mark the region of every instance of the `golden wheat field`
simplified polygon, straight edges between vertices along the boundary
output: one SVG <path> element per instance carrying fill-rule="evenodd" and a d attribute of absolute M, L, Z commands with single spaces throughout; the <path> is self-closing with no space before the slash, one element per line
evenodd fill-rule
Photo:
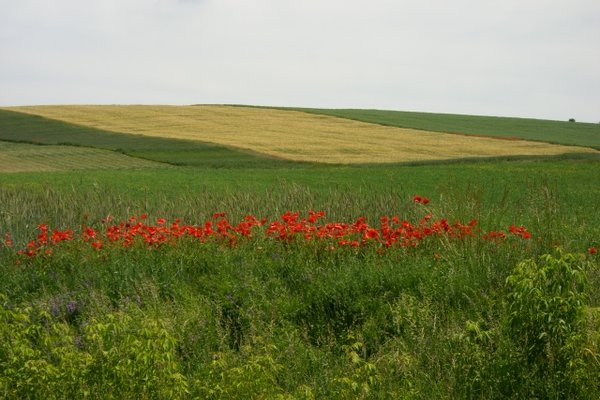
<path fill-rule="evenodd" d="M 152 106 L 142 105 L 120 106 L 38 106 L 12 107 L 8 109 L 116 132 L 203 141 L 246 149 L 286 159 L 327 163 L 390 163 L 477 157 L 549 155 L 598 152 L 588 148 L 558 145 L 521 140 L 510 140 L 449 134 L 385 126 L 326 116 L 322 116 L 295 111 L 248 107 L 211 105 L 195 106 Z"/>
<path fill-rule="evenodd" d="M 163 168 L 164 164 L 139 159 L 111 151 L 82 147 L 51 145 L 37 145 L 22 143 L 0 142 L 0 173 L 11 172 L 33 172 L 111 169 Z"/>

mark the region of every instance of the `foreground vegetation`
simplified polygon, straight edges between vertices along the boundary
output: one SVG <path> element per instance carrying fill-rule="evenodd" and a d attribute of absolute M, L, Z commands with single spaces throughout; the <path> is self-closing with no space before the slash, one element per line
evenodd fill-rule
<path fill-rule="evenodd" d="M 298 166 L 274 169 L 175 169 L 3 174 L 0 179 L 1 292 L 0 332 L 0 393 L 7 398 L 428 398 L 596 398 L 600 390 L 599 336 L 600 274 L 596 249 L 600 246 L 600 176 L 596 160 L 549 160 L 417 166 L 341 167 Z M 330 238 L 323 242 L 307 240 L 301 233 L 289 240 L 279 240 L 254 226 L 252 236 L 234 243 L 215 236 L 203 241 L 187 236 L 149 245 L 138 235 L 126 246 L 103 236 L 110 226 L 160 226 L 217 224 L 223 211 L 233 226 L 249 214 L 272 222 L 288 211 L 300 211 L 298 219 L 309 218 L 309 210 L 325 210 L 318 223 L 352 223 L 363 215 L 370 226 L 381 229 L 383 214 L 418 226 L 421 219 L 458 221 L 481 230 L 462 237 L 433 235 L 413 246 L 387 246 L 371 239 L 356 247 Z M 531 236 L 512 234 L 511 225 L 524 228 Z M 483 237 L 492 231 L 506 236 Z"/>

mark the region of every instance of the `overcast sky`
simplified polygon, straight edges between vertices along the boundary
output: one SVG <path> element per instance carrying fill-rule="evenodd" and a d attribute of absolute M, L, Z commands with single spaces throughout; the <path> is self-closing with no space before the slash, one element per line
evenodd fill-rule
<path fill-rule="evenodd" d="M 186 104 L 213 103 L 346 108 L 366 108 L 527 117 L 600 122 L 600 0 L 589 0 L 281 0 L 0 0 L 0 105 L 55 104 Z"/>

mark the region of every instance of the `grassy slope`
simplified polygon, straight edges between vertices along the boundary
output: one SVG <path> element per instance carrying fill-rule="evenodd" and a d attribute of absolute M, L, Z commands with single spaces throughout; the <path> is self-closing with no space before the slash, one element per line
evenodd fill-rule
<path fill-rule="evenodd" d="M 221 167 L 237 166 L 246 167 L 252 166 L 259 167 L 287 165 L 291 163 L 257 154 L 214 144 L 195 141 L 161 138 L 111 132 L 86 126 L 77 125 L 33 115 L 0 109 L 0 140 L 41 144 L 64 144 L 97 148 L 118 151 L 131 156 L 178 165 Z"/>
<path fill-rule="evenodd" d="M 328 109 L 294 108 L 303 111 L 316 114 L 333 116 L 390 126 L 419 129 L 431 131 L 515 138 L 570 145 L 585 146 L 600 149 L 600 124 L 580 123 L 534 119 L 448 114 L 377 110 L 345 109 Z"/>

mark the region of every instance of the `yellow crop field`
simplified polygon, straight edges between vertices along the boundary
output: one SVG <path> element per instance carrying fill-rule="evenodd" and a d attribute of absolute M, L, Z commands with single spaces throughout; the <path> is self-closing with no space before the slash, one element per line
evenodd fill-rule
<path fill-rule="evenodd" d="M 82 147 L 48 145 L 44 146 L 22 143 L 0 142 L 0 173 L 11 172 L 36 172 L 111 169 L 164 168 L 164 164 L 139 159 L 111 151 Z"/>
<path fill-rule="evenodd" d="M 385 126 L 294 111 L 245 107 L 209 105 L 205 106 L 42 106 L 10 107 L 13 110 L 115 132 L 203 141 L 250 150 L 286 159 L 327 163 L 381 163 L 406 162 L 474 157 L 553 155 L 568 153 L 592 153 L 597 151 L 589 148 L 548 144 L 539 142 L 467 136 Z"/>

